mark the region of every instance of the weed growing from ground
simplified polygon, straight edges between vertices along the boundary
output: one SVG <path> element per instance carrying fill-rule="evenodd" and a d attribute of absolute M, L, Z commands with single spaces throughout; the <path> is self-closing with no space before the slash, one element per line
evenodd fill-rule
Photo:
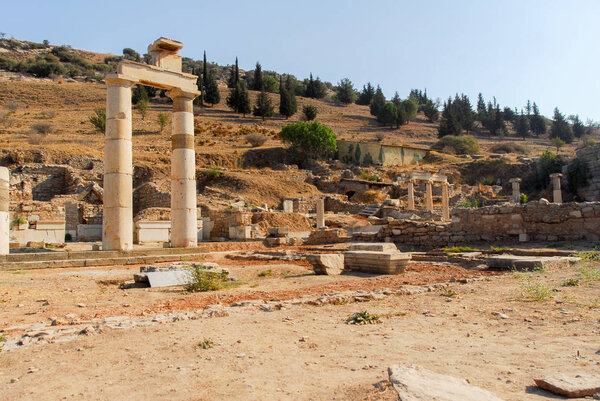
<path fill-rule="evenodd" d="M 600 268 L 595 268 L 590 266 L 586 266 L 579 269 L 581 275 L 584 282 L 589 283 L 600 280 Z"/>
<path fill-rule="evenodd" d="M 212 348 L 216 345 L 215 344 L 210 338 L 205 338 L 204 340 L 197 344 L 197 347 L 206 350 Z"/>
<path fill-rule="evenodd" d="M 263 271 L 258 274 L 258 277 L 264 277 L 273 276 L 273 272 L 272 269 L 268 269 L 268 270 Z"/>
<path fill-rule="evenodd" d="M 5 333 L 0 333 L 0 352 L 2 352 L 4 345 L 5 341 L 6 343 L 6 338 Z"/>
<path fill-rule="evenodd" d="M 376 324 L 381 323 L 380 317 L 376 314 L 372 314 L 366 311 L 363 311 L 355 313 L 346 320 L 347 325 L 348 324 L 362 325 L 369 324 Z"/>
<path fill-rule="evenodd" d="M 588 262 L 600 262 L 600 252 L 596 251 L 589 251 L 585 252 L 580 252 L 575 255 L 577 257 L 581 259 L 581 261 Z"/>
<path fill-rule="evenodd" d="M 470 252 L 475 251 L 477 250 L 473 248 L 468 246 L 454 246 L 450 247 L 446 247 L 442 249 L 445 253 L 451 253 Z"/>
<path fill-rule="evenodd" d="M 190 269 L 191 280 L 186 286 L 186 290 L 190 292 L 198 292 L 215 291 L 224 288 L 227 281 L 227 275 L 223 273 L 209 271 L 199 266 L 195 266 Z"/>
<path fill-rule="evenodd" d="M 580 282 L 580 280 L 571 278 L 565 280 L 562 285 L 564 287 L 568 287 L 579 286 Z"/>
<path fill-rule="evenodd" d="M 452 289 L 445 289 L 441 291 L 440 295 L 443 296 L 451 298 L 451 297 L 455 297 L 459 294 L 457 292 Z"/>
<path fill-rule="evenodd" d="M 543 301 L 549 298 L 553 297 L 555 290 L 537 278 L 530 276 L 526 276 L 526 278 L 522 281 L 521 286 L 522 293 L 524 297 L 530 300 L 539 301 Z"/>

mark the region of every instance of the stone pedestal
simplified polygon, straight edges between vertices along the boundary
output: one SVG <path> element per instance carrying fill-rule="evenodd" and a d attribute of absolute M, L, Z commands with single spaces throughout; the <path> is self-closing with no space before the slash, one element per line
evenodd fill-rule
<path fill-rule="evenodd" d="M 411 180 L 408 183 L 408 210 L 415 210 L 414 188 L 414 182 L 415 181 Z"/>
<path fill-rule="evenodd" d="M 9 170 L 5 167 L 0 167 L 0 255 L 7 255 L 9 252 L 9 233 L 10 229 L 9 212 Z"/>
<path fill-rule="evenodd" d="M 561 204 L 562 202 L 561 182 L 561 178 L 563 175 L 559 173 L 555 173 L 550 175 L 551 181 L 552 179 L 553 193 L 553 202 L 556 203 Z"/>
<path fill-rule="evenodd" d="M 442 216 L 444 220 L 449 221 L 450 219 L 449 197 L 449 184 L 447 183 L 443 183 L 442 186 Z"/>
<path fill-rule="evenodd" d="M 171 168 L 171 247 L 197 247 L 197 210 L 195 164 L 193 100 L 196 94 L 188 93 L 175 89 L 167 93 L 173 100 L 172 134 L 171 139 L 172 145 Z"/>
<path fill-rule="evenodd" d="M 102 236 L 103 250 L 131 250 L 133 245 L 132 177 L 133 172 L 132 163 L 132 130 L 131 107 L 131 88 L 132 82 L 124 79 L 106 77 L 107 94 L 104 171 L 103 223 Z"/>
<path fill-rule="evenodd" d="M 283 203 L 283 212 L 286 213 L 293 213 L 293 201 L 291 200 L 284 200 Z"/>
<path fill-rule="evenodd" d="M 425 202 L 426 210 L 430 212 L 433 212 L 433 203 L 432 186 L 432 182 L 433 181 L 430 180 L 426 181 L 426 191 Z"/>
<path fill-rule="evenodd" d="M 325 223 L 324 215 L 325 211 L 324 204 L 324 199 L 320 198 L 319 198 L 316 203 L 316 215 L 317 229 L 322 229 L 326 228 Z"/>
<path fill-rule="evenodd" d="M 512 185 L 512 202 L 515 203 L 520 203 L 520 185 L 521 179 L 519 178 L 513 178 L 509 181 Z"/>

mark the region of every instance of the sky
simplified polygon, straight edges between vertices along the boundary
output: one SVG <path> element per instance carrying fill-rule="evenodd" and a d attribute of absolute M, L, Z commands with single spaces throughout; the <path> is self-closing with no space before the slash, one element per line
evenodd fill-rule
<path fill-rule="evenodd" d="M 495 96 L 500 105 L 521 109 L 528 99 L 537 103 L 542 114 L 551 117 L 556 106 L 565 115 L 578 114 L 584 122 L 589 118 L 600 121 L 598 98 L 600 91 L 600 0 L 424 0 L 416 1 L 392 0 L 346 1 L 323 0 L 185 1 L 122 0 L 84 1 L 53 0 L 35 1 L 22 0 L 2 3 L 0 19 L 0 31 L 14 38 L 39 42 L 45 39 L 56 45 L 68 44 L 75 48 L 119 55 L 126 46 L 144 54 L 149 43 L 162 36 L 184 42 L 181 55 L 200 60 L 205 49 L 209 61 L 223 65 L 232 64 L 237 55 L 241 69 L 252 69 L 258 60 L 266 70 L 292 74 L 303 80 L 310 73 L 334 84 L 347 76 L 359 90 L 368 82 L 380 85 L 388 99 L 397 91 L 404 99 L 412 88 L 426 89 L 430 97 L 444 100 L 457 93 L 466 93 L 475 105 L 479 91 L 489 101 Z"/>

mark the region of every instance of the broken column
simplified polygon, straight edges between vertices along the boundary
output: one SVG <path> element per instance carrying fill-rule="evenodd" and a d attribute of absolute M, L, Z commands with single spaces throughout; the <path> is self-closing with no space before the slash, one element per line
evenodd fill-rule
<path fill-rule="evenodd" d="M 559 173 L 550 174 L 550 176 L 551 180 L 552 178 L 553 196 L 553 202 L 558 204 L 562 203 L 561 182 L 561 178 L 563 175 Z"/>
<path fill-rule="evenodd" d="M 326 228 L 325 224 L 324 213 L 325 213 L 324 200 L 323 198 L 319 198 L 316 202 L 316 213 L 317 229 L 322 229 Z"/>
<path fill-rule="evenodd" d="M 433 182 L 431 179 L 426 181 L 426 191 L 425 202 L 426 210 L 430 212 L 433 212 L 433 203 L 432 186 Z"/>
<path fill-rule="evenodd" d="M 5 167 L 0 167 L 0 255 L 7 255 L 9 252 L 9 232 L 10 228 L 9 215 L 9 170 Z"/>
<path fill-rule="evenodd" d="M 408 183 L 408 210 L 415 210 L 414 190 L 414 180 L 410 179 Z"/>
<path fill-rule="evenodd" d="M 131 90 L 132 82 L 115 75 L 106 78 L 107 92 L 104 175 L 103 224 L 102 238 L 103 250 L 131 250 L 133 245 L 132 177 L 132 129 L 131 106 Z"/>
<path fill-rule="evenodd" d="M 512 199 L 513 203 L 520 203 L 520 185 L 521 179 L 519 178 L 513 178 L 509 181 L 512 185 Z"/>
<path fill-rule="evenodd" d="M 446 221 L 450 220 L 449 198 L 449 185 L 447 182 L 443 182 L 442 185 L 442 214 L 443 220 L 447 220 Z"/>
<path fill-rule="evenodd" d="M 187 93 L 178 89 L 173 89 L 168 94 L 173 100 L 172 134 L 171 139 L 172 145 L 171 168 L 171 247 L 192 247 L 197 246 L 197 210 L 195 164 L 193 100 L 196 96 L 196 93 Z"/>

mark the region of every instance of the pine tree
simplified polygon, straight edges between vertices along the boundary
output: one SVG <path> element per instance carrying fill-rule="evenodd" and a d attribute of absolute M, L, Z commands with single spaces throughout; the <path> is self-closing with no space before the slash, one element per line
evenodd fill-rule
<path fill-rule="evenodd" d="M 392 102 L 387 102 L 380 108 L 378 116 L 378 120 L 385 125 L 389 125 L 392 129 L 397 120 L 397 116 L 398 112 L 396 105 Z"/>
<path fill-rule="evenodd" d="M 356 93 L 352 83 L 349 78 L 343 78 L 338 84 L 336 91 L 336 99 L 340 102 L 344 104 L 348 104 L 353 103 L 356 99 Z"/>
<path fill-rule="evenodd" d="M 247 89 L 245 84 L 241 82 L 238 82 L 238 86 L 240 87 L 239 94 L 240 92 L 239 100 L 238 109 L 237 111 L 242 114 L 243 114 L 244 117 L 251 112 L 251 103 Z"/>
<path fill-rule="evenodd" d="M 564 117 L 560 112 L 558 108 L 555 108 L 553 120 L 550 133 L 550 138 L 558 138 L 567 143 L 571 143 L 573 140 L 573 132 L 571 127 L 568 123 Z"/>
<path fill-rule="evenodd" d="M 426 117 L 429 122 L 436 122 L 439 118 L 439 111 L 438 109 L 439 105 L 439 101 L 435 102 L 429 99 L 428 99 L 426 103 L 423 106 L 423 111 Z"/>
<path fill-rule="evenodd" d="M 378 116 L 379 110 L 386 102 L 386 100 L 379 85 L 378 85 L 377 89 L 371 100 L 370 105 L 370 114 L 374 116 Z"/>
<path fill-rule="evenodd" d="M 463 129 L 469 133 L 473 128 L 475 119 L 474 119 L 472 107 L 469 99 L 467 95 L 462 94 L 460 98 L 456 97 L 455 102 L 458 102 L 459 114 L 459 121 Z"/>
<path fill-rule="evenodd" d="M 546 123 L 543 116 L 540 115 L 538 107 L 534 101 L 532 109 L 534 114 L 530 116 L 530 127 L 532 132 L 536 135 L 544 135 L 547 129 L 546 127 Z"/>
<path fill-rule="evenodd" d="M 460 135 L 462 131 L 462 128 L 458 120 L 456 111 L 451 98 L 449 98 L 447 102 L 444 103 L 443 107 L 442 116 L 438 130 L 438 135 L 440 138 L 449 135 Z"/>
<path fill-rule="evenodd" d="M 256 67 L 254 71 L 254 77 L 252 89 L 258 91 L 263 91 L 264 89 L 264 85 L 262 72 L 262 68 L 259 62 L 256 62 Z"/>
<path fill-rule="evenodd" d="M 207 85 L 205 89 L 204 100 L 212 105 L 220 103 L 220 93 L 216 79 L 215 72 L 214 70 L 211 70 L 207 83 Z"/>
<path fill-rule="evenodd" d="M 578 115 L 571 115 L 573 116 L 569 116 L 569 119 L 572 123 L 572 127 L 573 133 L 575 137 L 580 138 L 584 135 L 586 131 L 585 127 L 583 123 L 580 119 Z"/>
<path fill-rule="evenodd" d="M 478 97 L 477 106 L 477 120 L 481 122 L 484 120 L 487 115 L 487 111 L 486 106 L 482 93 L 479 93 Z"/>
<path fill-rule="evenodd" d="M 375 91 L 373 87 L 369 82 L 366 87 L 364 86 L 356 101 L 356 104 L 361 105 L 369 105 L 371 100 L 373 97 L 375 93 Z"/>
<path fill-rule="evenodd" d="M 527 117 L 529 117 L 531 115 L 531 111 L 532 109 L 530 100 L 528 100 L 526 105 L 525 108 Z"/>
<path fill-rule="evenodd" d="M 253 110 L 253 115 L 262 117 L 263 122 L 266 117 L 270 117 L 274 114 L 274 109 L 271 100 L 269 96 L 265 91 L 261 91 L 257 98 L 256 104 Z"/>
<path fill-rule="evenodd" d="M 394 96 L 391 100 L 391 102 L 396 108 L 396 116 L 395 120 L 396 128 L 398 128 L 402 125 L 404 124 L 407 119 L 407 117 L 405 109 L 403 105 L 403 103 L 398 93 L 399 92 L 395 92 Z M 381 112 L 381 107 L 380 109 L 380 114 Z M 379 121 L 379 116 L 378 119 Z"/>
<path fill-rule="evenodd" d="M 516 117 L 516 135 L 522 137 L 524 141 L 530 134 L 530 129 L 529 120 L 528 116 L 524 115 L 522 111 L 521 110 L 521 114 Z"/>
<path fill-rule="evenodd" d="M 236 56 L 235 64 L 236 65 L 232 66 L 231 73 L 230 77 L 228 81 L 228 87 L 234 89 L 235 89 L 237 84 L 239 81 L 239 72 L 238 63 L 238 59 Z"/>

